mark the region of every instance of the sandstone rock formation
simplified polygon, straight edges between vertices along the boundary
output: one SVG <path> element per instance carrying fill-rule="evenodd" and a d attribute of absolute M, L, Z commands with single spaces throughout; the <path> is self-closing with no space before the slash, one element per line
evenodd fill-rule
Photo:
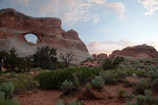
<path fill-rule="evenodd" d="M 115 50 L 112 52 L 113 53 L 109 55 L 109 59 L 111 59 L 115 58 L 115 56 L 119 54 L 120 50 Z"/>
<path fill-rule="evenodd" d="M 72 29 L 66 32 L 61 27 L 62 22 L 60 19 L 51 17 L 41 18 L 37 18 L 25 15 L 13 9 L 7 8 L 9 9 L 6 9 L 0 10 L 0 47 L 5 50 L 7 51 L 9 50 L 14 46 L 20 56 L 27 56 L 34 53 L 36 51 L 37 47 L 41 46 L 48 45 L 57 49 L 57 52 L 58 54 L 63 53 L 70 52 L 72 51 L 76 56 L 78 60 L 77 61 L 78 63 L 83 60 L 90 56 L 87 49 L 85 45 L 78 36 L 78 33 Z M 27 34 L 33 34 L 37 36 L 37 41 L 35 45 L 33 45 L 26 41 L 25 37 L 23 37 Z"/>
<path fill-rule="evenodd" d="M 107 59 L 108 58 L 107 54 L 102 53 L 97 55 L 96 54 L 92 54 L 92 57 L 95 58 Z"/>
<path fill-rule="evenodd" d="M 158 53 L 156 49 L 152 46 L 149 46 L 145 44 L 141 45 L 139 45 L 131 47 L 124 48 L 124 49 L 120 51 L 118 50 L 114 51 L 109 57 L 111 59 L 116 58 L 114 57 L 119 56 L 129 59 L 135 59 L 150 58 L 158 58 Z"/>

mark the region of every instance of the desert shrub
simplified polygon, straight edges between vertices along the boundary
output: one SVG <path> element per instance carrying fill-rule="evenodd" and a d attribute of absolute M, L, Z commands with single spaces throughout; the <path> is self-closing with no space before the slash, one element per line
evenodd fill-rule
<path fill-rule="evenodd" d="M 19 75 L 14 72 L 13 72 L 9 73 L 10 74 L 6 77 L 9 78 L 19 78 Z"/>
<path fill-rule="evenodd" d="M 158 103 L 158 98 L 154 98 L 150 97 L 152 96 L 152 91 L 151 91 L 148 89 L 144 91 L 145 95 L 145 96 L 140 95 L 135 98 L 137 99 L 133 102 L 127 105 L 157 105 Z"/>
<path fill-rule="evenodd" d="M 120 64 L 118 67 L 119 68 L 125 68 L 125 65 Z"/>
<path fill-rule="evenodd" d="M 62 84 L 61 87 L 63 93 L 61 94 L 65 96 L 66 95 L 76 90 L 76 89 L 73 83 L 72 82 L 72 81 L 65 80 Z"/>
<path fill-rule="evenodd" d="M 2 83 L 2 85 L 0 87 L 0 91 L 4 92 L 5 94 L 6 99 L 7 97 L 11 97 L 12 94 L 14 90 L 14 86 L 12 82 L 7 82 L 9 83 Z"/>
<path fill-rule="evenodd" d="M 64 105 L 63 100 L 61 99 L 55 104 L 58 105 Z"/>
<path fill-rule="evenodd" d="M 67 69 L 59 70 L 54 70 L 50 72 L 45 72 L 37 74 L 39 75 L 34 76 L 34 79 L 38 81 L 40 85 L 39 87 L 45 89 L 59 89 L 62 83 L 67 79 L 67 80 L 71 80 L 71 82 L 74 78 L 73 73 L 77 72 L 76 71 L 75 69 L 71 68 Z"/>
<path fill-rule="evenodd" d="M 88 77 L 91 77 L 93 75 L 97 76 L 97 74 L 98 76 L 101 70 L 102 72 L 101 68 L 94 68 L 80 67 L 82 68 L 77 68 L 76 71 L 76 75 L 81 83 L 84 83 L 82 82 L 87 81 Z"/>
<path fill-rule="evenodd" d="M 90 92 L 92 85 L 88 82 L 84 87 L 87 92 Z"/>
<path fill-rule="evenodd" d="M 130 76 L 134 73 L 134 69 L 132 68 L 128 69 L 126 69 L 126 73 L 129 77 Z"/>
<path fill-rule="evenodd" d="M 158 78 L 156 79 L 155 79 L 152 83 L 154 87 L 155 90 L 158 90 Z"/>
<path fill-rule="evenodd" d="M 74 79 L 74 78 L 73 74 L 75 73 L 78 78 L 78 79 L 80 82 L 81 83 L 87 80 L 87 78 L 91 76 L 92 74 L 97 75 L 99 75 L 99 72 L 102 70 L 99 68 L 93 68 L 81 67 L 79 68 L 67 68 L 60 70 L 54 70 L 50 72 L 45 72 L 37 74 L 39 75 L 34 76 L 35 80 L 37 80 L 39 83 L 40 84 L 40 88 L 47 89 L 56 89 L 60 88 L 61 85 L 66 79 L 69 80 L 73 81 Z"/>
<path fill-rule="evenodd" d="M 92 74 L 85 80 L 86 84 L 87 82 L 91 82 L 95 77 L 95 76 L 96 75 Z"/>
<path fill-rule="evenodd" d="M 80 83 L 77 76 L 74 76 L 74 81 L 73 82 L 76 87 L 79 87 L 80 85 Z"/>
<path fill-rule="evenodd" d="M 137 76 L 144 75 L 145 72 L 141 69 L 137 69 L 136 74 Z"/>
<path fill-rule="evenodd" d="M 158 66 L 156 65 L 151 65 L 147 67 L 146 70 L 146 71 L 157 70 L 158 68 Z"/>
<path fill-rule="evenodd" d="M 152 81 L 153 81 L 158 78 L 158 70 L 154 71 L 156 70 L 150 70 L 147 74 L 147 75 L 151 80 Z"/>
<path fill-rule="evenodd" d="M 75 99 L 73 101 L 68 104 L 69 105 L 82 105 L 82 102 L 78 101 Z"/>
<path fill-rule="evenodd" d="M 126 103 L 129 104 L 134 95 L 130 93 L 130 94 L 125 93 Z"/>
<path fill-rule="evenodd" d="M 150 87 L 150 82 L 144 79 L 141 79 L 139 83 L 135 86 L 135 92 L 138 94 L 144 94 L 145 89 L 149 89 Z"/>
<path fill-rule="evenodd" d="M 20 103 L 15 99 L 13 99 L 5 98 L 5 93 L 4 92 L 0 92 L 0 105 L 20 105 Z"/>
<path fill-rule="evenodd" d="M 82 105 L 82 102 L 78 101 L 75 99 L 73 101 L 68 104 L 65 105 Z M 64 104 L 62 99 L 60 99 L 56 105 L 64 105 Z"/>
<path fill-rule="evenodd" d="M 117 80 L 117 82 L 128 83 L 129 81 L 125 79 L 121 78 L 117 78 L 116 82 Z"/>
<path fill-rule="evenodd" d="M 127 75 L 125 74 L 127 73 L 121 72 L 123 71 L 119 71 L 117 72 L 118 76 L 119 77 L 124 79 Z"/>
<path fill-rule="evenodd" d="M 41 71 L 43 70 L 39 67 L 35 68 L 32 68 L 31 71 Z"/>
<path fill-rule="evenodd" d="M 5 78 L 3 77 L 4 78 L 0 78 L 0 85 L 1 87 L 2 83 L 10 82 Z"/>
<path fill-rule="evenodd" d="M 121 89 L 117 91 L 117 92 L 119 96 L 123 96 L 125 94 L 125 90 Z"/>
<path fill-rule="evenodd" d="M 21 76 L 23 75 L 20 74 L 20 78 L 19 79 L 15 79 L 11 80 L 15 88 L 14 91 L 14 93 L 23 92 L 27 90 L 30 90 L 37 89 L 39 85 L 39 83 L 32 78 L 34 77 L 31 77 L 27 75 L 26 75 L 22 77 Z"/>
<path fill-rule="evenodd" d="M 105 84 L 111 84 L 109 85 L 116 84 L 116 81 L 114 79 L 117 74 L 115 72 L 111 71 L 107 70 L 109 71 L 106 71 L 100 72 L 100 76 L 105 80 Z"/>
<path fill-rule="evenodd" d="M 91 83 L 94 89 L 103 89 L 105 82 L 104 78 L 103 80 L 102 77 L 98 76 L 96 76 L 95 79 L 92 80 Z"/>
<path fill-rule="evenodd" d="M 66 66 L 64 62 L 59 62 L 56 64 L 57 68 L 58 69 L 62 69 L 66 68 Z"/>

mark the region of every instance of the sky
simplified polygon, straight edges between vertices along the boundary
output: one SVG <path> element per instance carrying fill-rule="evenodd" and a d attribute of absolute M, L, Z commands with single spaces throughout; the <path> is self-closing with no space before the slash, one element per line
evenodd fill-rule
<path fill-rule="evenodd" d="M 158 0 L 0 0 L 0 9 L 8 8 L 12 8 L 27 15 L 34 17 L 56 17 L 62 19 L 62 28 L 66 31 L 73 29 L 78 32 L 80 38 L 86 45 L 88 49 L 90 54 L 96 54 L 105 53 L 109 55 L 112 51 L 116 50 L 120 50 L 126 47 L 130 46 L 146 44 L 154 47 L 158 50 L 158 11 Z M 33 41 L 35 38 L 30 35 L 28 40 Z"/>

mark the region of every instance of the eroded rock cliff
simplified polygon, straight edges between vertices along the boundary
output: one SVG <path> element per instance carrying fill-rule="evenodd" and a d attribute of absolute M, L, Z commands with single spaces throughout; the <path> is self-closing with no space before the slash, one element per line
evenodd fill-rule
<path fill-rule="evenodd" d="M 37 47 L 41 46 L 48 45 L 57 49 L 57 53 L 60 54 L 60 53 L 73 52 L 76 56 L 76 58 L 79 59 L 75 62 L 78 63 L 83 60 L 90 56 L 88 51 L 85 45 L 79 37 L 77 32 L 73 30 L 72 29 L 66 32 L 61 27 L 62 22 L 60 19 L 51 17 L 41 18 L 37 18 L 29 16 L 28 16 L 13 9 L 7 8 L 9 9 L 6 9 L 0 10 L 0 45 L 1 49 L 8 51 L 13 47 L 16 49 L 20 56 L 27 56 L 36 52 L 37 48 Z M 23 37 L 27 34 L 33 34 L 37 36 L 37 41 L 35 45 L 32 44 L 26 41 L 25 37 Z"/>

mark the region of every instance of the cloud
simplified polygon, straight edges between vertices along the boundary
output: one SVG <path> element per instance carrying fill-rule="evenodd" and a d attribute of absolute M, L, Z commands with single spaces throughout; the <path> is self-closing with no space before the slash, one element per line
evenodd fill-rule
<path fill-rule="evenodd" d="M 88 49 L 90 53 L 90 54 L 94 54 L 95 52 L 95 54 L 104 53 L 108 54 L 108 55 L 112 53 L 112 51 L 117 50 L 121 50 L 126 47 L 128 46 L 132 46 L 137 45 L 137 43 L 125 40 L 126 39 L 121 39 L 120 41 L 116 42 L 112 41 L 102 42 L 99 43 L 94 41 L 94 40 L 87 44 Z"/>
<path fill-rule="evenodd" d="M 88 0 L 88 2 L 92 2 L 97 4 L 101 4 L 101 5 L 106 3 L 106 0 Z"/>
<path fill-rule="evenodd" d="M 143 0 L 138 0 L 138 2 L 141 2 L 139 3 L 143 4 L 144 8 L 146 8 L 147 10 L 148 11 L 143 14 L 147 15 L 151 15 L 155 12 L 154 11 L 158 10 L 158 1 L 152 0 L 145 0 L 141 1 Z"/>
<path fill-rule="evenodd" d="M 0 9 L 6 8 L 10 7 L 11 8 L 17 9 L 16 10 L 31 16 L 38 17 L 56 17 L 61 19 L 63 23 L 70 24 L 68 23 L 73 24 L 82 21 L 89 21 L 93 23 L 94 25 L 98 23 L 100 15 L 100 13 L 97 13 L 93 11 L 94 9 L 99 8 L 101 6 L 105 8 L 108 4 L 107 1 L 105 0 L 0 0 Z M 111 9 L 112 10 L 119 14 L 119 19 L 123 17 L 124 9 L 125 9 L 124 5 L 121 3 L 111 4 L 109 4 L 109 6 Z M 118 6 L 120 10 L 121 11 L 118 11 L 115 9 L 116 4 L 120 6 Z M 121 12 L 122 10 L 123 12 Z"/>
<path fill-rule="evenodd" d="M 107 4 L 110 11 L 115 13 L 120 16 L 117 18 L 124 20 L 126 19 L 122 16 L 124 16 L 124 12 L 127 11 L 124 5 L 124 3 L 123 5 L 120 1 L 119 3 L 111 3 Z"/>
<path fill-rule="evenodd" d="M 99 43 L 97 42 L 90 42 L 90 43 L 86 45 L 89 47 L 95 47 L 99 45 Z"/>

